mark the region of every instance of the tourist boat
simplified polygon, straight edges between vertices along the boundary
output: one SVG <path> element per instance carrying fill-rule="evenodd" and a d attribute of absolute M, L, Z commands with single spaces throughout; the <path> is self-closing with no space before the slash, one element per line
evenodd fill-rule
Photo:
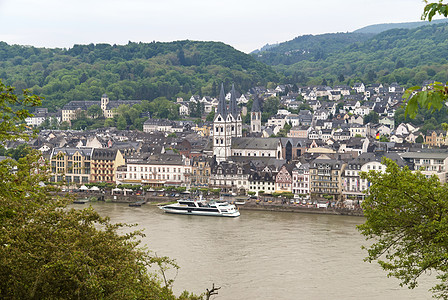
<path fill-rule="evenodd" d="M 238 210 L 235 205 L 229 204 L 228 202 L 214 201 L 207 201 L 200 199 L 182 199 L 177 201 L 177 203 L 173 204 L 166 205 L 159 207 L 167 213 L 171 213 L 192 215 L 213 216 L 232 217 L 236 217 L 240 216 L 240 212 Z"/>

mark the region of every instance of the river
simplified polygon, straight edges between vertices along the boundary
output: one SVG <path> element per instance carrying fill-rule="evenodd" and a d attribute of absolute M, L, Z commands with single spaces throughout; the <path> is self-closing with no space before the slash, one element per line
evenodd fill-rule
<path fill-rule="evenodd" d="M 214 299 L 407 299 L 431 299 L 431 295 L 428 291 L 433 278 L 424 277 L 422 285 L 413 290 L 399 287 L 398 280 L 386 276 L 377 263 L 370 264 L 362 260 L 366 253 L 360 247 L 365 241 L 355 227 L 365 219 L 359 217 L 242 210 L 239 218 L 228 218 L 174 215 L 164 213 L 153 205 L 144 205 L 140 207 L 130 207 L 126 204 L 95 202 L 90 204 L 102 215 L 110 217 L 113 222 L 139 223 L 137 228 L 144 229 L 146 236 L 142 241 L 159 256 L 167 256 L 176 260 L 180 268 L 178 273 L 170 272 L 171 277 L 175 277 L 174 290 L 178 295 L 184 289 L 200 294 L 213 284 L 222 288 Z"/>

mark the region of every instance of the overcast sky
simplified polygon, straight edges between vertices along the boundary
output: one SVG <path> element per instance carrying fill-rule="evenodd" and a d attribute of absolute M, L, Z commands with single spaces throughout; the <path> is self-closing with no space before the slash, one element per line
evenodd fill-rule
<path fill-rule="evenodd" d="M 425 3 L 421 0 L 278 0 L 274 1 L 260 0 L 0 0 L 0 40 L 10 44 L 31 45 L 41 47 L 71 47 L 75 44 L 104 43 L 117 44 L 125 44 L 129 41 L 137 42 L 166 41 L 182 40 L 221 41 L 247 53 L 259 48 L 267 43 L 271 44 L 290 40 L 299 35 L 352 31 L 371 24 L 419 21 Z"/>

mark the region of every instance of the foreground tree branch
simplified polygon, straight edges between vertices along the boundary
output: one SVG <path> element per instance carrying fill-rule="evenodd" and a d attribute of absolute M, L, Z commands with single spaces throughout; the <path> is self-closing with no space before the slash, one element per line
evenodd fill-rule
<path fill-rule="evenodd" d="M 437 277 L 441 283 L 433 287 L 434 296 L 444 298 L 448 293 L 448 269 L 447 265 L 448 255 L 448 220 L 447 216 L 448 206 L 448 186 L 441 184 L 436 176 L 428 178 L 419 172 L 413 172 L 407 168 L 400 169 L 393 160 L 385 159 L 383 161 L 387 168 L 385 173 L 373 171 L 362 174 L 362 178 L 366 179 L 372 183 L 369 190 L 369 195 L 362 205 L 367 222 L 357 227 L 367 240 L 371 239 L 375 242 L 368 247 L 363 247 L 369 252 L 366 261 L 377 261 L 388 274 L 401 280 L 401 285 L 406 285 L 410 288 L 416 287 L 420 276 L 427 272 L 435 271 Z"/>

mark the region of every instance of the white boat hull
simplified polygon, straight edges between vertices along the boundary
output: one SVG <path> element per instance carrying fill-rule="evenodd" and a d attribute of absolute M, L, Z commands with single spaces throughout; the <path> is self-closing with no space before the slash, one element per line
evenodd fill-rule
<path fill-rule="evenodd" d="M 167 213 L 179 214 L 190 215 L 213 216 L 226 217 L 236 217 L 240 216 L 240 212 L 238 210 L 234 205 L 230 205 L 226 202 L 216 202 L 208 203 L 202 200 L 198 201 L 188 200 L 178 200 L 178 203 L 174 204 L 171 204 L 159 207 Z"/>

